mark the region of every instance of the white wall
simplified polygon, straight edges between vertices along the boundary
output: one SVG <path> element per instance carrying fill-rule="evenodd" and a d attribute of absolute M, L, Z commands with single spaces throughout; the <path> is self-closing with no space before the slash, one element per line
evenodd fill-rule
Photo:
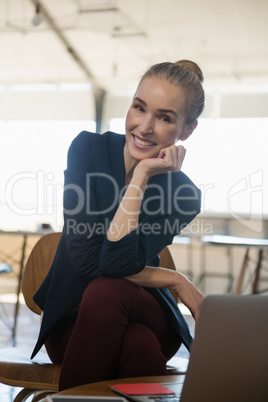
<path fill-rule="evenodd" d="M 4 86 L 0 87 L 0 120 L 90 120 L 95 119 L 95 108 L 93 95 L 91 89 L 91 85 L 52 85 L 18 85 Z"/>

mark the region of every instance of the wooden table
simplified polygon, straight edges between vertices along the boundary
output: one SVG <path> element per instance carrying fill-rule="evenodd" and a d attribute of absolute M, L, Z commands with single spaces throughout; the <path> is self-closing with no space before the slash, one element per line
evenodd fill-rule
<path fill-rule="evenodd" d="M 57 395 L 81 395 L 104 396 L 118 396 L 118 394 L 110 389 L 110 385 L 116 384 L 129 383 L 144 383 L 148 382 L 155 383 L 170 383 L 183 384 L 185 375 L 180 375 L 155 376 L 145 377 L 140 377 L 119 379 L 99 382 L 84 385 L 76 387 L 57 393 Z"/>

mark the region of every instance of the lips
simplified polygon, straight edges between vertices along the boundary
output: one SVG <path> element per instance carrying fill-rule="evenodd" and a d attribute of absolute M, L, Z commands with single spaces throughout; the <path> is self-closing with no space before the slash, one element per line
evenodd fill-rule
<path fill-rule="evenodd" d="M 142 146 L 154 146 L 157 144 L 149 141 L 143 140 L 138 137 L 134 135 L 133 136 L 136 143 Z"/>

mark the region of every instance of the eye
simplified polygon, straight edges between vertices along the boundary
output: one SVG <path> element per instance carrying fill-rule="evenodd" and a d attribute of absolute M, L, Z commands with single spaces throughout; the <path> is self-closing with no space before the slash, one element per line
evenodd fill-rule
<path fill-rule="evenodd" d="M 164 122 L 170 123 L 171 122 L 171 118 L 169 116 L 163 115 L 159 117 L 161 121 L 162 120 Z"/>
<path fill-rule="evenodd" d="M 137 105 L 133 105 L 133 107 L 137 110 L 141 112 L 145 110 L 144 109 L 141 105 L 135 104 Z"/>

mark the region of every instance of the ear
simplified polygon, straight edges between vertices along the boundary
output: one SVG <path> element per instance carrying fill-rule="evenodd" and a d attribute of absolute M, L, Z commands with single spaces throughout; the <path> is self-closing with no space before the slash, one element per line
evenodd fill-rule
<path fill-rule="evenodd" d="M 179 138 L 179 140 L 184 141 L 190 137 L 190 136 L 193 132 L 197 126 L 199 121 L 195 120 L 192 123 L 185 126 L 181 135 Z"/>

